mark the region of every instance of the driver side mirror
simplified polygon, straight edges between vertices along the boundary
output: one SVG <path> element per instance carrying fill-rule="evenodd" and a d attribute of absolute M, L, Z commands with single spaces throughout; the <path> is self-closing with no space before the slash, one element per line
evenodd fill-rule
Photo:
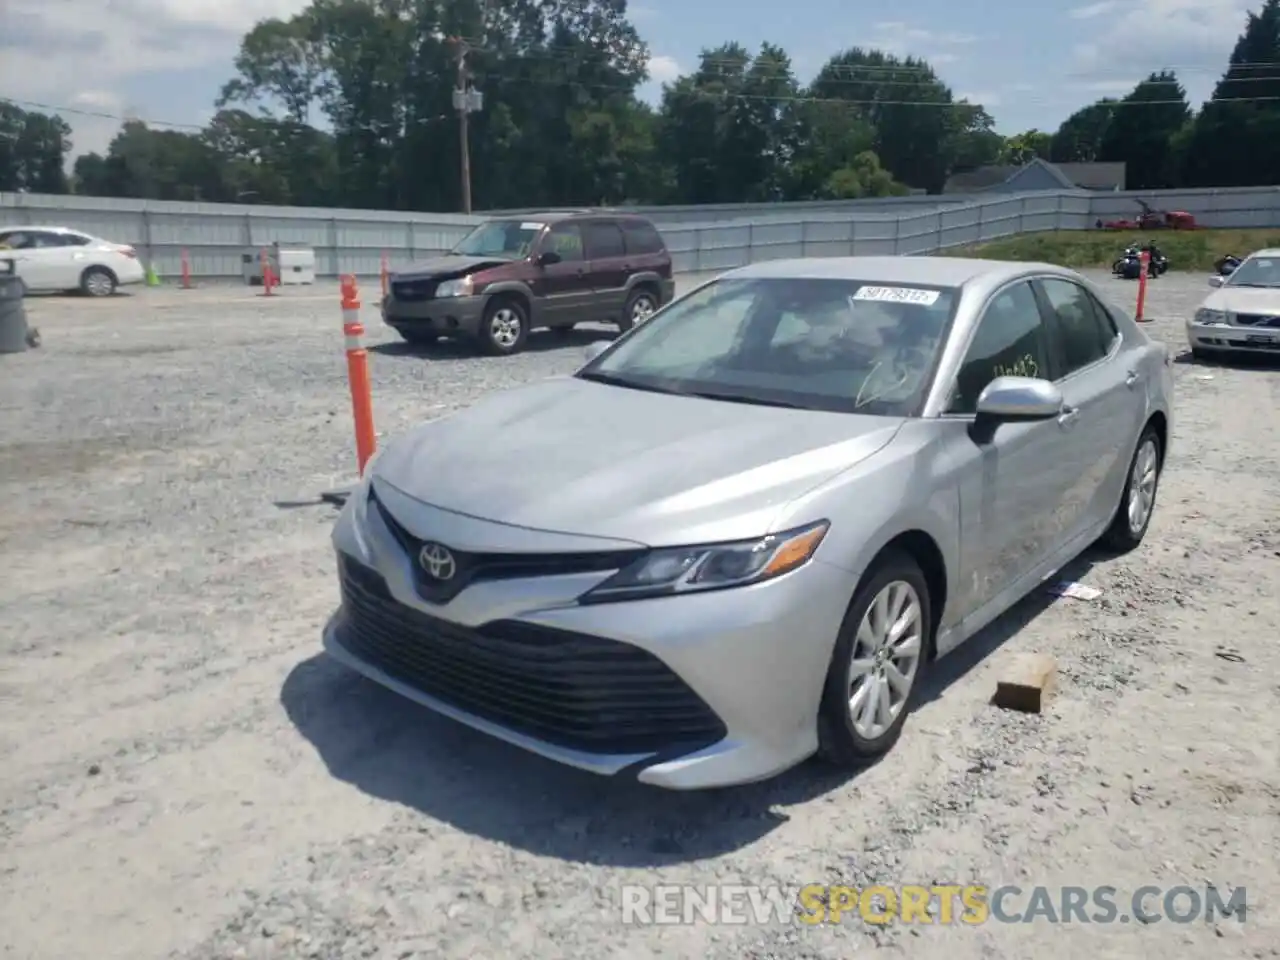
<path fill-rule="evenodd" d="M 1016 376 L 1002 376 L 991 381 L 978 397 L 974 427 L 974 440 L 986 443 L 1001 423 L 1041 421 L 1058 417 L 1064 411 L 1064 398 L 1058 387 L 1048 380 Z"/>
<path fill-rule="evenodd" d="M 1219 288 L 1225 284 L 1225 276 L 1219 275 L 1211 275 L 1208 282 L 1210 287 Z"/>
<path fill-rule="evenodd" d="M 536 262 L 538 266 L 547 266 L 560 263 L 562 262 L 562 257 L 556 251 L 545 251 L 538 255 Z"/>

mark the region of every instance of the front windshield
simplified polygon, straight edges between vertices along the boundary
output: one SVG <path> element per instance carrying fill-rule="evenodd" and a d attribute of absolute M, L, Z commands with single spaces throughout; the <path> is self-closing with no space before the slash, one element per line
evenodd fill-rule
<path fill-rule="evenodd" d="M 490 257 L 513 260 L 528 256 L 537 237 L 544 227 L 544 223 L 512 220 L 489 221 L 477 227 L 453 248 L 450 252 L 457 255 Z"/>
<path fill-rule="evenodd" d="M 720 279 L 679 300 L 581 370 L 579 377 L 645 389 L 742 402 L 899 417 L 916 416 L 922 405 L 959 290 L 925 285 L 898 286 L 859 279 Z"/>
<path fill-rule="evenodd" d="M 1261 257 L 1249 257 L 1240 264 L 1225 281 L 1227 285 L 1234 287 L 1264 287 L 1269 288 L 1280 287 L 1280 260 Z"/>

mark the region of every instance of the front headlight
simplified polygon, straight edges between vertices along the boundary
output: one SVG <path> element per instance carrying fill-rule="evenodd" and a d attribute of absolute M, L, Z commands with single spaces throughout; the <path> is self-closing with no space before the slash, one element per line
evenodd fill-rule
<path fill-rule="evenodd" d="M 469 276 L 456 279 L 444 281 L 437 286 L 436 297 L 441 298 L 458 297 L 471 295 L 473 288 L 472 280 Z"/>
<path fill-rule="evenodd" d="M 778 577 L 807 563 L 822 541 L 829 527 L 827 520 L 750 541 L 656 549 L 586 593 L 579 600 L 585 604 L 674 595 L 747 585 Z"/>
<path fill-rule="evenodd" d="M 1196 311 L 1195 318 L 1195 322 L 1202 324 L 1224 324 L 1228 322 L 1228 314 L 1224 311 L 1201 308 Z"/>

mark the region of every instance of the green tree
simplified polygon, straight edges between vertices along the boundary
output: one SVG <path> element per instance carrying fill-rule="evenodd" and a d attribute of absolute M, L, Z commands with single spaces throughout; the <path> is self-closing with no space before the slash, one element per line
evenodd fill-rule
<path fill-rule="evenodd" d="M 1116 105 L 1114 114 L 1103 135 L 1097 159 L 1104 162 L 1124 162 L 1126 166 L 1126 187 L 1132 190 L 1169 188 L 1178 184 L 1180 177 L 1173 158 L 1172 144 L 1174 138 L 1192 116 L 1185 92 L 1173 71 L 1162 71 L 1152 74 Z"/>
<path fill-rule="evenodd" d="M 951 89 L 941 82 L 930 65 L 914 57 L 899 58 L 880 51 L 853 47 L 832 57 L 819 72 L 807 94 L 818 100 L 844 101 L 858 109 L 876 131 L 875 151 L 884 167 L 900 182 L 933 193 L 940 193 L 956 161 L 960 139 L 972 117 L 972 106 L 956 104 Z"/>
<path fill-rule="evenodd" d="M 1001 155 L 1004 162 L 1013 165 L 1024 165 L 1034 159 L 1049 159 L 1051 150 L 1052 135 L 1033 128 L 1005 139 Z"/>
<path fill-rule="evenodd" d="M 1233 50 L 1227 70 L 1215 88 L 1212 98 L 1203 108 L 1186 138 L 1182 172 L 1190 186 L 1250 186 L 1274 183 L 1280 164 L 1280 0 L 1266 0 L 1257 14 L 1249 13 L 1244 31 Z"/>
<path fill-rule="evenodd" d="M 167 130 L 153 130 L 140 121 L 127 121 L 111 143 L 105 156 L 90 154 L 78 158 L 73 169 L 78 191 L 85 194 L 146 199 L 225 202 L 232 199 L 223 178 L 223 158 L 199 135 Z"/>
<path fill-rule="evenodd" d="M 971 170 L 979 167 L 1001 163 L 1004 156 L 1005 138 L 994 130 L 994 119 L 986 109 L 977 105 L 969 105 L 963 101 L 956 108 L 960 120 L 959 129 L 954 138 L 953 170 Z"/>
<path fill-rule="evenodd" d="M 1111 98 L 1105 98 L 1073 112 L 1059 127 L 1053 136 L 1048 159 L 1056 163 L 1095 163 L 1101 154 L 1103 139 L 1115 113 L 1117 101 Z"/>
<path fill-rule="evenodd" d="M 12 103 L 0 100 L 0 191 L 17 191 L 60 194 L 68 192 L 69 186 L 65 171 L 66 156 L 70 148 L 70 127 L 58 116 L 25 110 Z"/>

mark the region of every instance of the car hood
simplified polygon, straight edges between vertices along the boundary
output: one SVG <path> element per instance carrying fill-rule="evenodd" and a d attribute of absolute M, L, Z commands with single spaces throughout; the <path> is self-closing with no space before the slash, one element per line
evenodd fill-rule
<path fill-rule="evenodd" d="M 454 255 L 447 255 L 415 262 L 394 272 L 392 279 L 397 280 L 430 279 L 445 279 L 463 276 L 485 268 L 512 262 L 501 258 Z"/>
<path fill-rule="evenodd" d="M 1227 286 L 1216 290 L 1205 299 L 1203 307 L 1207 309 L 1237 313 L 1272 315 L 1280 315 L 1280 288 L 1260 288 L 1234 287 Z"/>
<path fill-rule="evenodd" d="M 786 503 L 882 449 L 905 423 L 900 419 L 785 409 L 652 393 L 569 378 L 559 378 L 491 395 L 465 411 L 420 426 L 390 444 L 374 463 L 372 477 L 423 503 L 478 518 L 530 529 L 630 541 L 656 546 L 753 538 L 767 532 Z"/>

